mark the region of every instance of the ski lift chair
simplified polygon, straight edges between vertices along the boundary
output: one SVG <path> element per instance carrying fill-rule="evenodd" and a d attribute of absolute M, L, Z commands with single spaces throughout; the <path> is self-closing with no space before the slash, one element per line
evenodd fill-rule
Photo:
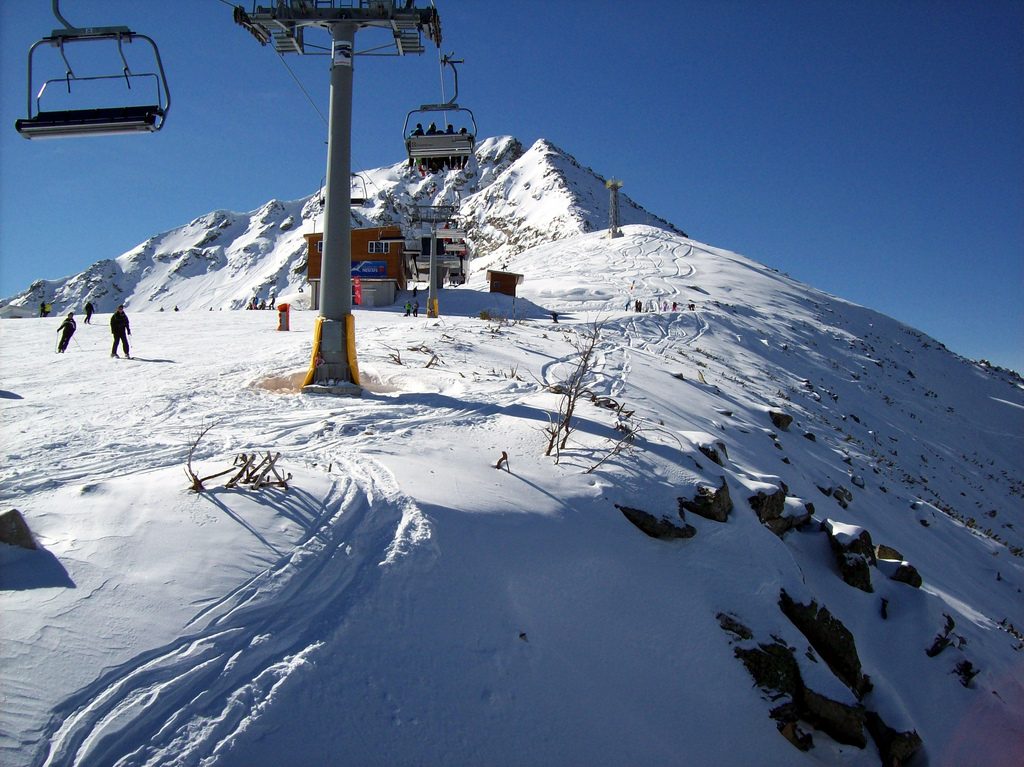
<path fill-rule="evenodd" d="M 15 128 L 26 139 L 104 135 L 158 131 L 163 127 L 170 104 L 170 96 L 158 48 L 152 39 L 121 26 L 84 28 L 73 27 L 59 14 L 58 1 L 54 0 L 54 13 L 65 26 L 33 44 L 29 51 L 28 70 L 28 117 L 15 121 Z M 154 97 L 139 104 L 51 110 L 42 109 L 43 99 L 51 85 L 64 84 L 70 96 L 72 83 L 123 80 L 130 91 L 134 85 L 149 83 L 154 86 Z M 95 43 L 115 42 L 123 67 L 121 73 L 81 77 L 75 75 L 65 54 L 65 45 L 82 42 Z M 57 48 L 66 68 L 64 77 L 46 79 L 33 100 L 33 65 L 35 52 L 43 43 Z M 156 65 L 155 72 L 136 73 L 131 71 L 124 54 L 123 45 L 138 40 L 146 41 L 152 49 Z"/>
<path fill-rule="evenodd" d="M 406 138 L 406 144 L 410 167 L 417 167 L 421 164 L 430 165 L 446 164 L 450 167 L 462 167 L 474 151 L 477 128 L 472 111 L 453 103 L 424 105 L 407 113 L 404 131 Z M 473 127 L 463 125 L 464 131 L 451 133 L 439 132 L 431 134 L 410 133 L 408 127 L 414 116 L 437 112 L 445 113 L 452 112 L 461 113 L 467 116 L 468 123 Z M 422 124 L 423 117 L 414 121 Z"/>
<path fill-rule="evenodd" d="M 403 130 L 410 166 L 414 168 L 422 164 L 432 168 L 447 164 L 451 168 L 464 166 L 467 159 L 473 155 L 477 130 L 475 118 L 471 110 L 458 105 L 458 76 L 456 65 L 464 62 L 445 55 L 441 64 L 451 67 L 454 77 L 454 94 L 450 101 L 440 104 L 425 104 L 407 113 Z M 435 124 L 430 116 L 442 115 L 442 129 L 432 132 L 422 130 L 423 123 Z M 460 129 L 453 128 L 453 132 L 446 132 L 446 126 L 460 124 Z M 456 117 L 448 119 L 448 113 L 455 113 Z M 414 123 L 414 129 L 410 130 L 410 123 Z"/>
<path fill-rule="evenodd" d="M 367 193 L 367 189 L 365 180 L 360 174 L 353 172 L 351 178 L 353 182 L 358 181 L 361 189 L 357 189 L 354 183 L 350 186 L 350 205 L 353 207 L 360 207 L 364 206 L 368 198 Z"/>

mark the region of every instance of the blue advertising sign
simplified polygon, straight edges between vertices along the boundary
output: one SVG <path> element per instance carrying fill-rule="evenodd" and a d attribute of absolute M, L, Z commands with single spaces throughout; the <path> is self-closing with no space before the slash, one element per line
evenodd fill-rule
<path fill-rule="evenodd" d="M 387 261 L 376 261 L 362 260 L 364 261 L 353 262 L 351 269 L 351 275 L 361 277 L 386 277 L 387 271 Z"/>

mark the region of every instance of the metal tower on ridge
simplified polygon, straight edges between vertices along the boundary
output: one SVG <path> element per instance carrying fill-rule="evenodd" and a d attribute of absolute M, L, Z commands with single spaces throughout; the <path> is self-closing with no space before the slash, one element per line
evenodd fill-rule
<path fill-rule="evenodd" d="M 310 27 L 326 29 L 331 35 L 331 76 L 321 293 L 321 308 L 314 335 L 314 349 L 303 391 L 360 394 L 352 312 L 350 188 L 353 61 L 355 32 L 368 27 L 391 30 L 392 42 L 361 53 L 400 55 L 424 52 L 423 33 L 439 47 L 441 40 L 440 18 L 435 8 L 415 8 L 415 0 L 292 0 L 264 0 L 265 5 L 254 0 L 250 13 L 237 5 L 233 18 L 263 45 L 272 41 L 278 53 L 306 53 L 305 33 Z"/>
<path fill-rule="evenodd" d="M 619 218 L 618 191 L 623 185 L 622 181 L 617 179 L 609 179 L 605 185 L 610 190 L 609 237 L 614 238 L 622 236 L 622 233 L 619 228 Z"/>

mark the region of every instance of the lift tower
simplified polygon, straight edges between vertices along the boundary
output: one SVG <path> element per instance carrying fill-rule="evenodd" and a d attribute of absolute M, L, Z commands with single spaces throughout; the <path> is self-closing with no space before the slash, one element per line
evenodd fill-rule
<path fill-rule="evenodd" d="M 606 181 L 606 186 L 610 191 L 609 216 L 609 237 L 614 238 L 621 237 L 622 233 L 619 227 L 619 208 L 618 193 L 623 184 L 621 180 L 612 178 Z"/>
<path fill-rule="evenodd" d="M 415 0 L 292 0 L 255 0 L 249 13 L 241 5 L 234 8 L 234 20 L 251 32 L 263 46 L 272 40 L 277 53 L 306 53 L 305 30 L 316 27 L 328 30 L 331 38 L 331 77 L 320 310 L 315 332 L 313 356 L 304 391 L 358 395 L 361 391 L 358 380 L 352 310 L 350 189 L 353 62 L 355 33 L 361 28 L 372 27 L 390 30 L 394 39 L 387 45 L 370 50 L 378 55 L 424 53 L 423 33 L 438 47 L 441 42 L 440 18 L 435 8 L 415 8 Z M 316 53 L 323 49 L 309 45 Z"/>

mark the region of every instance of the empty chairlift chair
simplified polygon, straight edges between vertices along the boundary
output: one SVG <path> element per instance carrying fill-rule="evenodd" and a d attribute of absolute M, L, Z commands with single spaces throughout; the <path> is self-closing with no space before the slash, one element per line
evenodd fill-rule
<path fill-rule="evenodd" d="M 364 178 L 359 173 L 351 173 L 350 198 L 350 205 L 353 207 L 360 207 L 365 205 L 368 199 L 366 183 Z"/>
<path fill-rule="evenodd" d="M 170 104 L 170 97 L 159 51 L 153 39 L 122 26 L 82 28 L 72 27 L 59 13 L 58 2 L 54 0 L 54 13 L 65 26 L 30 47 L 28 66 L 28 116 L 15 122 L 16 130 L 27 139 L 102 135 L 158 131 L 163 127 Z M 114 44 L 122 65 L 121 72 L 76 77 L 64 49 L 72 43 Z M 45 79 L 33 98 L 35 84 L 33 67 L 36 50 L 45 44 L 57 48 L 65 68 L 64 76 Z M 133 73 L 125 56 L 124 45 L 143 40 L 151 49 L 156 71 Z M 82 107 L 77 99 L 95 97 L 99 94 L 106 99 L 110 98 L 109 89 L 102 87 L 117 82 L 124 83 L 126 94 L 118 104 Z"/>

